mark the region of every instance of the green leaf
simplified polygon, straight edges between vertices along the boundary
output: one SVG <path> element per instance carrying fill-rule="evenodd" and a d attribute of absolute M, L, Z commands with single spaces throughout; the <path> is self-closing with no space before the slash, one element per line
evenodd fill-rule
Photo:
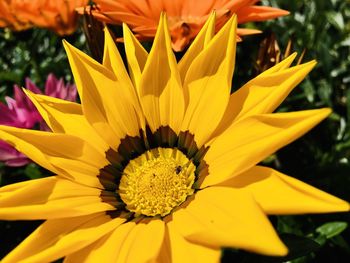
<path fill-rule="evenodd" d="M 330 24 L 331 24 L 339 30 L 343 30 L 344 28 L 344 20 L 342 14 L 338 12 L 334 11 L 331 11 L 326 13 L 326 16 Z"/>
<path fill-rule="evenodd" d="M 327 239 L 326 236 L 322 235 L 319 235 L 315 238 L 314 239 L 318 244 L 322 246 L 326 244 L 327 243 Z"/>
<path fill-rule="evenodd" d="M 346 103 L 347 105 L 346 104 L 347 108 L 347 116 L 350 120 L 350 88 L 346 93 Z"/>
<path fill-rule="evenodd" d="M 302 86 L 307 99 L 310 103 L 313 103 L 315 100 L 315 93 L 316 93 L 312 83 L 309 79 L 307 79 L 303 82 Z"/>
<path fill-rule="evenodd" d="M 284 256 L 284 261 L 291 260 L 304 256 L 308 255 L 313 252 L 317 251 L 320 247 L 318 243 L 311 239 L 304 237 L 291 234 L 282 234 L 280 237 L 281 239 L 288 248 L 289 249 L 289 253 L 285 258 Z"/>
<path fill-rule="evenodd" d="M 38 166 L 35 164 L 30 164 L 26 166 L 24 171 L 25 175 L 29 177 L 31 179 L 35 179 L 42 178 L 43 176 L 40 171 Z"/>
<path fill-rule="evenodd" d="M 324 80 L 322 80 L 318 82 L 318 89 L 317 91 L 320 98 L 326 105 L 331 105 L 331 102 L 332 88 L 330 84 Z"/>
<path fill-rule="evenodd" d="M 338 235 L 346 229 L 348 225 L 346 222 L 331 222 L 324 224 L 316 229 L 316 232 L 324 236 L 328 239 Z"/>

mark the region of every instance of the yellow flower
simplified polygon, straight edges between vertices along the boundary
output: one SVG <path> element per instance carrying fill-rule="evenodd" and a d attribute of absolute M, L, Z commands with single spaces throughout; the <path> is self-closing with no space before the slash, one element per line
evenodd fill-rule
<path fill-rule="evenodd" d="M 44 223 L 21 244 L 4 258 L 3 262 L 50 262 L 65 256 L 65 262 L 216 262 L 220 260 L 220 247 L 233 247 L 268 255 L 285 255 L 287 251 L 266 216 L 272 214 L 295 214 L 349 211 L 348 203 L 274 170 L 256 164 L 272 153 L 299 137 L 331 113 L 328 108 L 287 113 L 271 113 L 315 65 L 314 61 L 293 67 L 289 67 L 295 55 L 291 56 L 249 82 L 230 96 L 231 82 L 234 67 L 236 40 L 236 17 L 231 18 L 218 34 L 214 35 L 215 14 L 211 16 L 181 61 L 177 65 L 172 49 L 166 18 L 162 15 L 152 50 L 148 54 L 125 25 L 124 34 L 129 75 L 111 37 L 106 30 L 103 65 L 65 42 L 65 46 L 82 103 L 78 104 L 54 98 L 27 92 L 53 133 L 1 126 L 0 137 L 14 146 L 39 164 L 57 174 L 51 177 L 13 184 L 0 189 L 0 218 L 7 220 L 46 219 Z"/>

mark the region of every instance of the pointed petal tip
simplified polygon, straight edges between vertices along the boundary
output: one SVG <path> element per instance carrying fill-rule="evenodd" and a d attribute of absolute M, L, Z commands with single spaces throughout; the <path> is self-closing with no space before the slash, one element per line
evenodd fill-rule
<path fill-rule="evenodd" d="M 114 40 L 111 32 L 107 26 L 105 26 L 103 30 L 104 32 L 104 37 L 106 41 L 106 39 L 110 40 L 113 40 L 114 43 Z"/>
<path fill-rule="evenodd" d="M 68 56 L 68 54 L 77 53 L 84 53 L 84 52 L 80 50 L 70 43 L 68 41 L 64 40 L 63 41 L 63 45 L 65 50 L 67 54 Z M 68 57 L 69 59 L 69 56 Z"/>
<path fill-rule="evenodd" d="M 34 96 L 36 94 L 31 91 L 22 87 L 22 90 L 25 95 L 33 102 Z"/>
<path fill-rule="evenodd" d="M 237 15 L 235 14 L 233 14 L 223 27 L 219 30 L 218 34 L 215 35 L 217 38 L 221 31 L 222 32 L 227 30 L 229 35 L 229 43 L 230 41 L 232 43 L 231 48 L 232 46 L 235 48 L 230 50 L 234 52 L 233 56 L 235 53 L 236 42 L 239 40 L 239 36 L 237 34 Z"/>
<path fill-rule="evenodd" d="M 317 62 L 315 59 L 304 63 L 293 66 L 292 67 L 290 66 L 284 69 L 287 70 L 289 68 L 300 68 L 300 69 L 304 68 L 308 68 L 309 72 L 310 71 L 316 66 Z M 295 59 L 298 54 L 299 53 L 295 52 L 293 53 L 284 59 L 280 62 L 277 64 L 283 63 L 289 61 L 290 63 L 291 64 Z"/>
<path fill-rule="evenodd" d="M 315 125 L 325 119 L 332 113 L 332 109 L 330 108 L 321 108 L 319 109 L 313 109 L 300 111 L 295 113 L 305 114 L 304 116 L 309 119 L 315 121 Z"/>
<path fill-rule="evenodd" d="M 350 203 L 348 203 L 348 202 L 341 199 L 339 199 L 339 203 L 334 205 L 334 211 L 329 211 L 332 212 L 349 212 L 350 210 Z"/>
<path fill-rule="evenodd" d="M 317 62 L 314 58 L 313 60 L 306 62 L 300 65 L 306 65 L 304 66 L 309 65 L 313 67 L 317 64 Z"/>
<path fill-rule="evenodd" d="M 69 51 L 71 47 L 71 45 L 67 40 L 63 39 L 62 42 L 62 44 L 66 53 L 68 54 Z"/>
<path fill-rule="evenodd" d="M 318 110 L 318 113 L 321 115 L 325 116 L 325 118 L 331 114 L 332 113 L 332 109 L 330 108 L 322 108 Z"/>
<path fill-rule="evenodd" d="M 283 67 L 278 71 L 287 71 L 292 70 L 291 73 L 296 71 L 304 74 L 303 80 L 307 75 L 308 73 L 312 71 L 313 68 L 317 65 L 317 61 L 316 60 L 312 60 L 304 63 L 292 66 L 291 65 L 292 63 L 295 59 L 298 54 L 299 53 L 295 52 L 293 53 L 274 66 L 278 66 L 279 65 Z M 263 75 L 269 72 L 269 70 L 266 70 L 266 71 L 261 74 Z M 274 73 L 276 73 L 276 71 L 271 72 Z"/>
<path fill-rule="evenodd" d="M 234 43 L 235 46 L 236 44 L 237 40 L 238 42 L 237 36 L 238 38 L 237 32 L 237 28 L 238 22 L 237 15 L 235 14 L 233 14 L 228 22 L 229 24 L 230 22 L 230 32 L 232 35 Z M 234 52 L 236 52 L 235 50 Z"/>
<path fill-rule="evenodd" d="M 277 18 L 283 16 L 289 15 L 290 13 L 289 11 L 282 9 L 274 7 L 264 7 L 267 8 L 274 14 L 269 18 Z"/>
<path fill-rule="evenodd" d="M 227 22 L 228 23 L 232 24 L 231 25 L 231 27 L 236 27 L 237 29 L 237 23 L 238 23 L 237 19 L 237 15 L 235 14 L 233 14 Z"/>
<path fill-rule="evenodd" d="M 282 60 L 283 61 L 287 60 L 291 60 L 294 61 L 294 60 L 298 54 L 298 52 L 294 52 L 287 57 Z"/>
<path fill-rule="evenodd" d="M 168 29 L 168 19 L 167 15 L 165 11 L 162 11 L 161 14 L 159 23 L 158 27 L 164 29 L 162 30 L 167 29 Z"/>
<path fill-rule="evenodd" d="M 122 23 L 123 37 L 125 40 L 126 35 L 130 35 L 131 33 L 131 31 L 129 27 L 126 23 Z"/>
<path fill-rule="evenodd" d="M 23 91 L 25 94 L 30 100 L 34 105 L 37 109 L 38 107 L 38 103 L 42 102 L 42 97 L 41 99 L 40 94 L 37 94 L 29 90 L 23 89 Z"/>
<path fill-rule="evenodd" d="M 350 203 L 336 196 L 332 195 L 328 193 L 325 193 L 325 198 L 324 198 L 328 203 L 328 207 L 322 212 L 325 213 L 332 213 L 345 212 L 349 212 L 350 210 Z"/>
<path fill-rule="evenodd" d="M 104 52 L 106 52 L 106 49 L 108 45 L 113 44 L 114 44 L 114 40 L 112 35 L 108 28 L 108 27 L 105 26 L 104 29 Z M 104 55 L 106 55 L 105 53 Z"/>
<path fill-rule="evenodd" d="M 286 10 L 280 9 L 280 15 L 282 16 L 286 16 L 290 14 L 290 12 Z"/>
<path fill-rule="evenodd" d="M 128 25 L 129 24 L 124 23 L 122 24 L 123 36 L 124 40 L 126 37 L 131 35 L 135 37 L 135 36 L 133 32 Z M 125 43 L 125 40 L 124 41 Z"/>
<path fill-rule="evenodd" d="M 205 24 L 209 25 L 209 28 L 214 31 L 215 31 L 216 16 L 216 12 L 214 9 L 210 14 L 205 23 Z M 203 29 L 205 26 L 206 25 L 203 25 Z"/>
<path fill-rule="evenodd" d="M 167 19 L 167 16 L 165 11 L 161 11 L 159 18 L 159 22 L 157 27 L 157 31 L 161 29 L 159 28 L 163 28 L 165 23 L 166 23 Z"/>
<path fill-rule="evenodd" d="M 276 248 L 274 250 L 270 255 L 273 256 L 280 256 L 282 257 L 288 255 L 289 251 L 288 247 L 283 243 L 281 242 L 278 244 L 276 244 Z"/>
<path fill-rule="evenodd" d="M 71 45 L 66 39 L 62 39 L 62 43 L 64 47 Z"/>
<path fill-rule="evenodd" d="M 64 49 L 65 49 L 66 53 L 72 52 L 71 51 L 74 47 L 74 46 L 64 39 L 62 41 Z"/>
<path fill-rule="evenodd" d="M 33 93 L 31 91 L 23 87 L 21 87 L 21 90 L 26 94 L 28 94 Z"/>

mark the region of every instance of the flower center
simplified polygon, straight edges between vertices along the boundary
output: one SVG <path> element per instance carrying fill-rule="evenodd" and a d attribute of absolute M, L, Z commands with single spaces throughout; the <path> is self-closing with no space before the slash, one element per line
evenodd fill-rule
<path fill-rule="evenodd" d="M 137 215 L 153 216 L 158 215 L 164 216 L 170 213 L 172 209 L 176 207 L 186 200 L 187 196 L 192 195 L 194 191 L 193 186 L 195 179 L 195 173 L 196 167 L 180 150 L 171 148 L 156 148 L 145 152 L 140 156 L 130 161 L 124 170 L 121 179 L 118 192 L 127 209 L 133 212 Z"/>

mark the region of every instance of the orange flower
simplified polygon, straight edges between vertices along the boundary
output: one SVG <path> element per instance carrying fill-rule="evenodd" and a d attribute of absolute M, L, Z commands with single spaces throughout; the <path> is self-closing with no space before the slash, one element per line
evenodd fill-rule
<path fill-rule="evenodd" d="M 54 31 L 60 35 L 64 35 L 73 33 L 76 27 L 77 17 L 75 13 L 75 9 L 86 4 L 89 0 L 0 0 L 0 27 L 8 27 L 16 31 L 23 30 L 33 27 L 40 27 L 49 29 Z"/>
<path fill-rule="evenodd" d="M 97 19 L 112 24 L 120 24 L 123 22 L 129 25 L 136 34 L 143 38 L 154 38 L 160 14 L 163 10 L 167 13 L 172 40 L 173 50 L 178 51 L 183 50 L 197 34 L 205 22 L 212 11 L 215 10 L 217 17 L 217 29 L 221 28 L 234 12 L 236 13 L 240 24 L 252 21 L 262 21 L 286 15 L 289 13 L 280 9 L 269 7 L 255 5 L 260 0 L 155 0 L 151 1 L 147 0 L 94 0 L 97 5 L 95 8 L 88 8 Z M 246 35 L 260 32 L 261 31 L 250 29 L 238 29 L 238 36 Z M 79 13 L 84 13 L 84 8 L 78 8 Z"/>

